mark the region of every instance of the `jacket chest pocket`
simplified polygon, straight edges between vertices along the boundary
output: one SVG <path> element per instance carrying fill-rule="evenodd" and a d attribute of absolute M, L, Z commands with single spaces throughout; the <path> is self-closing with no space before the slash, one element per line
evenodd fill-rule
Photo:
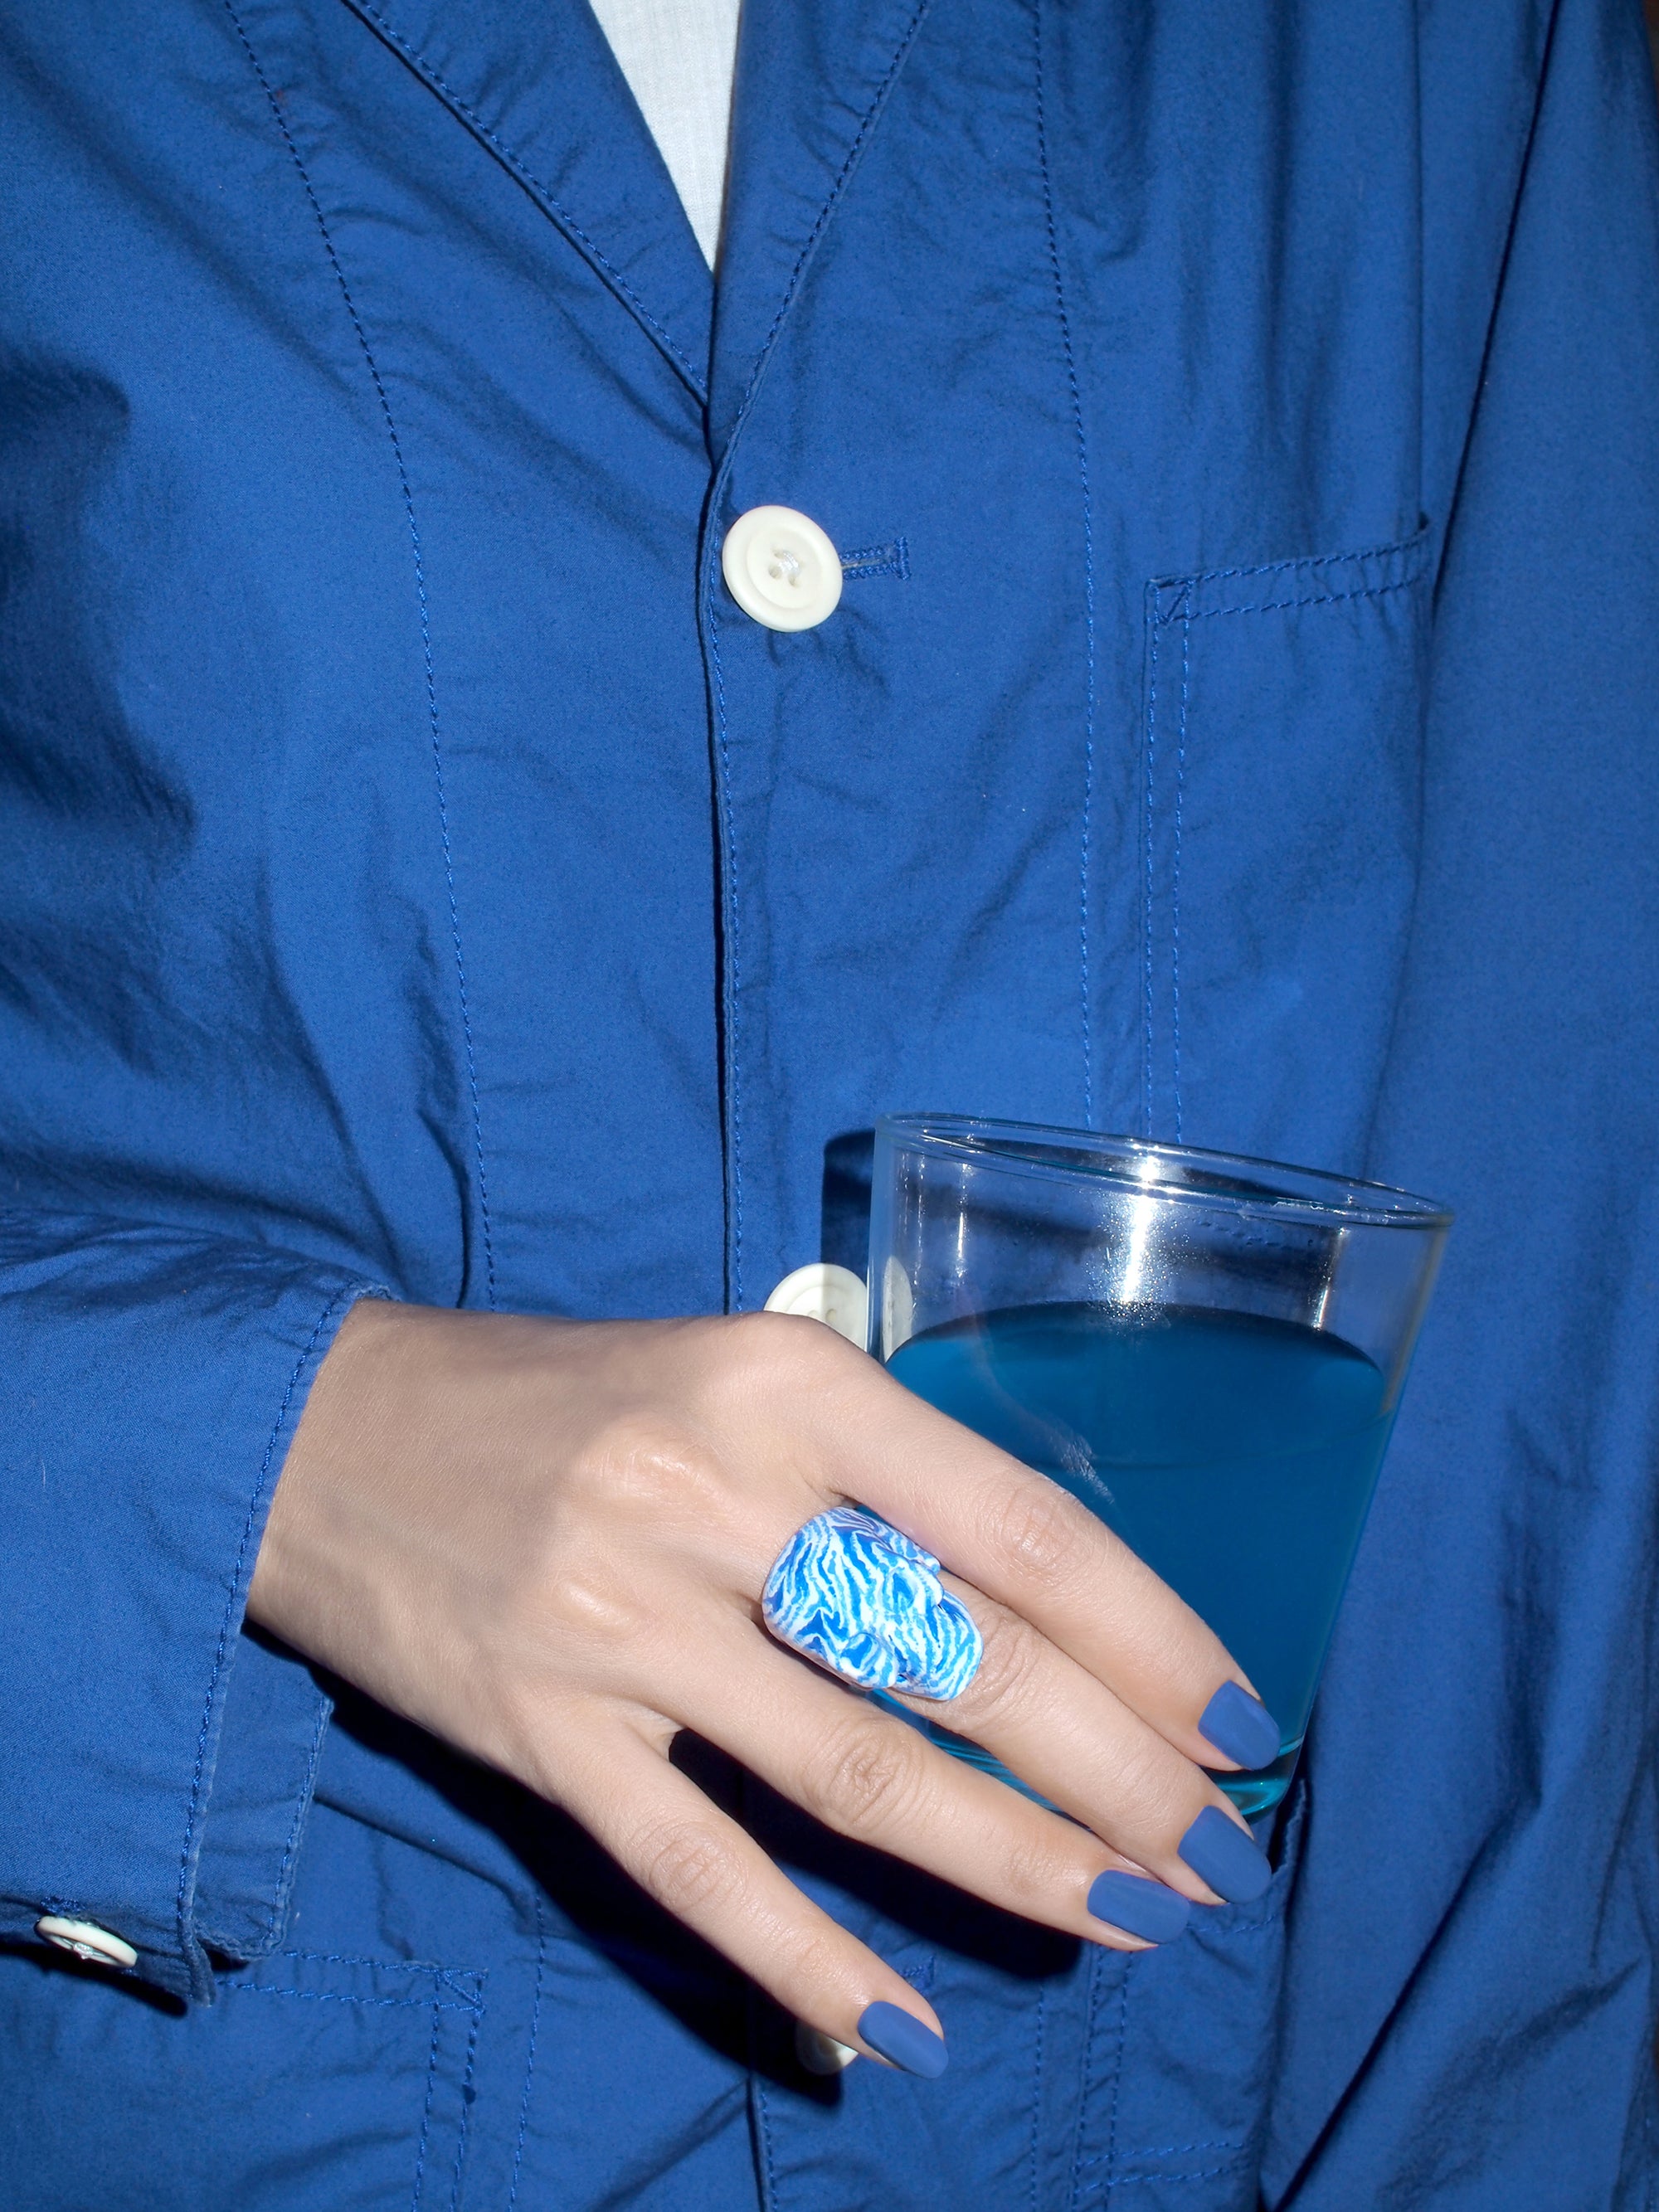
<path fill-rule="evenodd" d="M 1427 531 L 1384 549 L 1158 580 L 1146 587 L 1145 703 L 1140 797 L 1143 1109 L 1147 1134 L 1352 1170 L 1359 1167 L 1387 1044 L 1408 929 L 1418 859 L 1428 539 Z"/>

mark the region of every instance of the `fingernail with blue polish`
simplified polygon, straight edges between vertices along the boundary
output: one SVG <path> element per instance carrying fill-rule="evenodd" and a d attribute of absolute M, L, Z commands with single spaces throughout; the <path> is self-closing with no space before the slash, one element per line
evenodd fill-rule
<path fill-rule="evenodd" d="M 1236 1682 L 1227 1681 L 1215 1692 L 1199 1720 L 1199 1730 L 1217 1750 L 1247 1771 L 1269 1765 L 1280 1754 L 1280 1732 L 1277 1723 L 1262 1704 Z"/>
<path fill-rule="evenodd" d="M 1090 1889 L 1087 1903 L 1091 1915 L 1124 1931 L 1153 1942 L 1165 1942 L 1182 1934 L 1188 1922 L 1190 1908 L 1188 1899 L 1159 1881 L 1116 1870 L 1106 1870 L 1098 1875 Z"/>
<path fill-rule="evenodd" d="M 1269 1863 L 1246 1829 L 1241 1828 L 1217 1807 L 1208 1806 L 1196 1818 L 1176 1846 L 1180 1856 L 1221 1898 L 1231 1902 L 1249 1902 L 1264 1893 L 1273 1876 Z"/>
<path fill-rule="evenodd" d="M 866 2008 L 858 2022 L 858 2035 L 872 2050 L 907 2072 L 933 2080 L 945 2071 L 949 2058 L 944 2039 L 910 2013 L 887 2001 L 876 2001 Z"/>

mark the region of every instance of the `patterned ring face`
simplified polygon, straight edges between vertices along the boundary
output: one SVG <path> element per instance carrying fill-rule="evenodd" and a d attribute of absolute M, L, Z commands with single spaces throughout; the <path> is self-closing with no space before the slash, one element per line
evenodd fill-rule
<path fill-rule="evenodd" d="M 840 1505 L 820 1514 L 796 1532 L 781 1551 L 769 1576 L 762 1598 L 764 1621 L 777 1639 L 836 1674 L 864 1687 L 944 1700 L 959 1696 L 972 1680 L 982 1655 L 981 1636 L 968 1611 L 939 1581 L 939 1560 L 880 1518 L 859 1508 Z"/>

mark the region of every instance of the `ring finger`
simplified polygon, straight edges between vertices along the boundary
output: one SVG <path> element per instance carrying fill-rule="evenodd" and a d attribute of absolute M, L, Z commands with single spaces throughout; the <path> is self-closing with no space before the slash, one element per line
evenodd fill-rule
<path fill-rule="evenodd" d="M 1189 1898 L 1210 1902 L 1212 1893 L 1183 1867 L 1181 1890 L 1156 1881 L 1097 1836 L 930 1744 L 921 1733 L 772 1644 L 741 1628 L 730 1638 L 705 1644 L 712 1662 L 679 1684 L 675 1717 L 838 1833 L 892 1853 L 1005 1910 L 1091 1941 L 1127 1950 L 1177 1936 L 1187 1923 Z"/>
<path fill-rule="evenodd" d="M 981 1661 L 964 1691 L 945 1705 L 905 1697 L 906 1707 L 969 1737 L 1056 1806 L 1092 1830 L 1130 1860 L 1197 1902 L 1247 1901 L 1265 1891 L 1272 1873 L 1242 1816 L 1206 1775 L 1095 1677 L 1019 1615 L 948 1575 L 943 1583 L 972 1614 L 982 1638 Z"/>

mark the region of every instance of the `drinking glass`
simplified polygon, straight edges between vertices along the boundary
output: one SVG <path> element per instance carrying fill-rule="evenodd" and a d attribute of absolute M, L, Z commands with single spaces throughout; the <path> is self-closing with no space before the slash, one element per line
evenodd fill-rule
<path fill-rule="evenodd" d="M 886 1117 L 876 1130 L 871 1232 L 870 1351 L 916 1394 L 1060 1484 L 1111 1527 L 1221 1638 L 1281 1727 L 1279 1755 L 1263 1769 L 1213 1778 L 1249 1819 L 1267 1815 L 1288 1789 L 1451 1217 L 1437 1205 L 1391 1188 L 1191 1147 L 951 1115 Z M 926 1729 L 945 1749 L 1024 1787 L 978 1746 L 931 1721 Z"/>

